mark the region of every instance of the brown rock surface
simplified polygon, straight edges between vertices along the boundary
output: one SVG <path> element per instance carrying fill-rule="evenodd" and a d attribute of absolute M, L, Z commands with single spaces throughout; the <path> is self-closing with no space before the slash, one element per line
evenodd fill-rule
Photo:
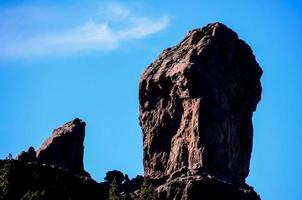
<path fill-rule="evenodd" d="M 144 161 L 145 176 L 154 179 L 168 176 L 182 167 L 187 167 L 189 171 L 206 172 L 224 181 L 235 183 L 243 183 L 249 172 L 249 166 L 252 147 L 253 132 L 252 121 L 252 115 L 261 97 L 261 86 L 260 79 L 262 71 L 255 59 L 251 49 L 244 41 L 240 40 L 235 32 L 220 23 L 212 23 L 203 28 L 190 31 L 183 41 L 179 44 L 162 52 L 159 56 L 145 71 L 141 77 L 139 87 L 140 121 L 143 133 Z"/>
<path fill-rule="evenodd" d="M 84 145 L 83 145 L 85 134 L 85 122 L 77 118 L 73 120 L 54 130 L 51 136 L 45 140 L 41 147 L 37 151 L 37 161 L 43 163 L 52 164 L 69 170 L 75 173 L 80 175 L 89 176 L 89 175 L 84 169 L 83 163 Z"/>
<path fill-rule="evenodd" d="M 247 185 L 241 185 L 239 186 L 222 182 L 212 177 L 205 175 L 188 175 L 176 178 L 169 180 L 164 184 L 158 187 L 157 189 L 159 200 L 200 200 L 198 199 L 217 200 L 260 200 L 260 198 L 257 194 L 253 189 L 253 188 Z"/>

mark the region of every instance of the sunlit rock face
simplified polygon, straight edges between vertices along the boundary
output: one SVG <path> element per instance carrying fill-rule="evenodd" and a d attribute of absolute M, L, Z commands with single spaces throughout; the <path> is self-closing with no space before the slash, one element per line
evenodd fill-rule
<path fill-rule="evenodd" d="M 244 41 L 240 40 L 235 32 L 220 23 L 212 23 L 202 28 L 190 31 L 187 35 L 178 45 L 164 50 L 154 62 L 148 66 L 141 77 L 139 85 L 140 120 L 143 133 L 144 163 L 145 176 L 155 179 L 167 176 L 184 167 L 195 173 L 206 172 L 228 182 L 244 182 L 249 172 L 249 166 L 252 148 L 253 133 L 252 116 L 261 97 L 261 86 L 260 79 L 262 72 L 251 49 Z"/>

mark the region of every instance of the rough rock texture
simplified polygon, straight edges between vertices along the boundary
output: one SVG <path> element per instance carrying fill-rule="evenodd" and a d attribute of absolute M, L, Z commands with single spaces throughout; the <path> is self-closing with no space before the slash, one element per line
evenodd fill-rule
<path fill-rule="evenodd" d="M 51 199 L 73 200 L 84 199 L 108 199 L 112 182 L 116 180 L 117 186 L 114 196 L 118 196 L 122 199 L 138 200 L 143 196 L 156 197 L 160 200 L 195 200 L 199 199 L 216 200 L 261 200 L 256 192 L 245 183 L 245 178 L 248 174 L 252 143 L 253 130 L 252 125 L 252 115 L 255 110 L 261 95 L 261 88 L 260 79 L 262 71 L 257 63 L 250 47 L 245 43 L 231 30 L 219 23 L 213 23 L 203 28 L 191 31 L 181 43 L 174 47 L 166 49 L 146 70 L 141 78 L 139 95 L 140 105 L 140 121 L 143 131 L 145 177 L 139 176 L 131 180 L 120 171 L 114 170 L 106 173 L 105 182 L 98 183 L 91 179 L 83 166 L 83 143 L 85 135 L 85 123 L 79 119 L 75 119 L 54 130 L 52 136 L 48 138 L 36 152 L 33 147 L 19 155 L 16 160 L 12 160 L 10 155 L 6 160 L 0 160 L 0 200 Z"/>
<path fill-rule="evenodd" d="M 237 34 L 221 23 L 212 23 L 203 28 L 190 31 L 183 41 L 179 44 L 162 52 L 159 56 L 145 71 L 141 77 L 139 87 L 140 121 L 143 132 L 144 162 L 145 176 L 154 179 L 169 176 L 175 171 L 186 166 L 190 171 L 206 172 L 224 181 L 232 183 L 244 183 L 245 179 L 249 172 L 249 166 L 252 147 L 253 132 L 252 121 L 252 115 L 261 97 L 261 86 L 260 79 L 262 71 L 255 59 L 251 49 L 246 43 L 238 38 Z"/>
<path fill-rule="evenodd" d="M 157 189 L 159 200 L 195 200 L 199 199 L 216 200 L 260 200 L 260 198 L 257 194 L 252 188 L 247 185 L 242 185 L 238 186 L 222 182 L 214 178 L 206 176 L 206 174 L 204 175 L 188 176 L 188 175 L 169 180 L 165 184 L 158 187 Z"/>
<path fill-rule="evenodd" d="M 41 147 L 37 151 L 37 161 L 43 163 L 52 164 L 61 167 L 65 168 L 75 173 L 80 175 L 89 176 L 89 174 L 84 170 L 83 163 L 83 158 L 84 148 L 83 144 L 85 135 L 85 122 L 77 118 L 69 122 L 58 128 L 53 131 L 52 136 L 45 140 Z"/>

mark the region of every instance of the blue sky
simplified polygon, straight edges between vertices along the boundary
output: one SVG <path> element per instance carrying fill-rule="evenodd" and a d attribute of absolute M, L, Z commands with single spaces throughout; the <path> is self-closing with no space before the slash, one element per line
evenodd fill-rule
<path fill-rule="evenodd" d="M 302 96 L 301 92 L 302 80 L 301 58 L 302 34 L 302 1 L 269 0 L 265 1 L 220 1 L 216 0 L 184 1 L 70 1 L 36 1 L 32 0 L 6 1 L 1 0 L 0 5 L 0 111 L 0 158 L 6 157 L 11 152 L 14 156 L 31 145 L 38 148 L 46 137 L 50 135 L 53 129 L 78 116 L 87 122 L 85 145 L 85 167 L 97 181 L 101 181 L 108 170 L 117 169 L 127 173 L 132 177 L 143 173 L 142 162 L 142 144 L 141 131 L 138 121 L 138 80 L 143 71 L 159 54 L 163 49 L 178 43 L 190 29 L 201 27 L 210 22 L 220 21 L 236 31 L 252 48 L 264 72 L 262 79 L 263 95 L 253 119 L 254 123 L 254 145 L 249 176 L 246 181 L 251 184 L 264 200 L 272 200 L 285 199 L 298 200 L 302 199 L 301 184 L 302 154 Z"/>

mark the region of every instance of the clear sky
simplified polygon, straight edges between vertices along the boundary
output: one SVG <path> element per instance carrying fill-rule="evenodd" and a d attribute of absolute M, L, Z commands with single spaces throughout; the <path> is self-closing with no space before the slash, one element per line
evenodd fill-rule
<path fill-rule="evenodd" d="M 263 90 L 262 99 L 254 116 L 254 146 L 251 163 L 250 174 L 246 181 L 259 193 L 263 200 L 302 200 L 301 184 L 302 176 L 302 111 L 302 64 L 301 60 L 302 32 L 302 1 L 285 0 L 221 1 L 216 0 L 182 1 L 171 0 L 135 1 L 81 1 L 67 0 L 63 1 L 1 0 L 0 5 L 0 155 L 2 159 L 10 153 L 14 156 L 31 146 L 38 148 L 51 133 L 53 129 L 78 116 L 87 122 L 85 145 L 85 167 L 97 181 L 102 181 L 106 171 L 116 169 L 123 171 L 131 177 L 143 173 L 142 160 L 142 139 L 138 119 L 138 81 L 143 71 L 159 54 L 162 50 L 179 42 L 190 29 L 201 27 L 211 22 L 220 21 L 236 31 L 252 48 L 264 72 L 262 79 Z"/>

